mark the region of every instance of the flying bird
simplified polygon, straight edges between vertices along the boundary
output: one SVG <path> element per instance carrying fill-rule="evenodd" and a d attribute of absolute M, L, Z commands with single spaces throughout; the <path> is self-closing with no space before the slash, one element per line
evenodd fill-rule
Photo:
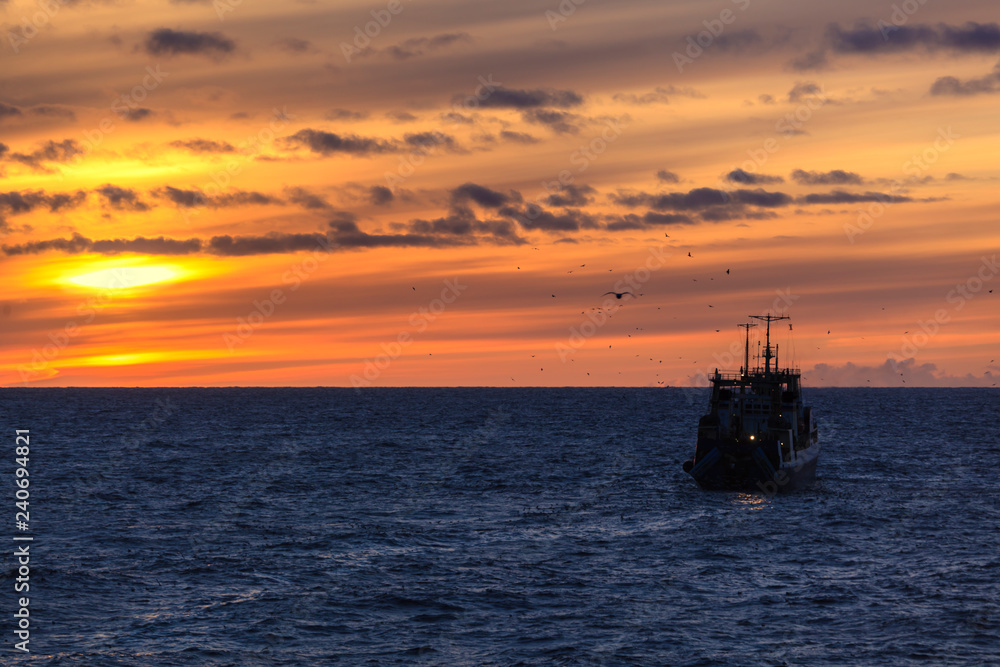
<path fill-rule="evenodd" d="M 614 294 L 619 301 L 625 295 L 629 295 L 634 297 L 634 294 L 628 291 L 620 293 L 610 291 L 603 294 L 602 296 Z"/>

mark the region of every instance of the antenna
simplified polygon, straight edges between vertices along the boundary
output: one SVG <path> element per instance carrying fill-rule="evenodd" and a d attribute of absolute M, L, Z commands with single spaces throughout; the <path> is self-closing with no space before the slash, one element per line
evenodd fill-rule
<path fill-rule="evenodd" d="M 745 356 L 745 361 L 743 369 L 743 376 L 745 377 L 749 372 L 749 338 L 750 328 L 758 326 L 754 323 L 749 323 L 739 324 L 738 326 L 746 329 Z"/>
<path fill-rule="evenodd" d="M 770 374 L 770 361 L 773 355 L 772 354 L 769 339 L 770 322 L 777 321 L 791 318 L 788 316 L 771 315 L 769 312 L 767 315 L 749 315 L 749 317 L 767 322 L 766 331 L 765 362 L 765 375 Z"/>

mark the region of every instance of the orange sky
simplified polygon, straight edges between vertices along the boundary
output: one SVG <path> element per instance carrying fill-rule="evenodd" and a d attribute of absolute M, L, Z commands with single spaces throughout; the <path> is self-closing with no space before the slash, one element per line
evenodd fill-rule
<path fill-rule="evenodd" d="M 784 363 L 798 365 L 810 386 L 992 386 L 1000 369 L 998 232 L 1000 10 L 977 3 L 796 3 L 758 0 L 646 3 L 274 2 L 54 3 L 45 14 L 33 1 L 0 1 L 4 36 L 0 59 L 0 323 L 0 383 L 5 386 L 354 385 L 699 385 L 715 367 L 730 367 L 747 315 L 772 311 L 792 316 L 773 330 Z"/>

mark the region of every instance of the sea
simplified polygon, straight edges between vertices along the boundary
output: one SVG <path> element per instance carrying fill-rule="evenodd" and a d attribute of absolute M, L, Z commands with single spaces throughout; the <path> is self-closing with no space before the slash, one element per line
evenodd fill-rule
<path fill-rule="evenodd" d="M 1000 391 L 993 389 L 808 389 L 804 394 L 818 421 L 822 449 L 815 486 L 787 495 L 702 491 L 680 467 L 693 454 L 698 418 L 708 407 L 708 390 L 672 388 L 9 388 L 0 390 L 0 470 L 6 515 L 0 523 L 0 663 L 7 665 L 769 665 L 999 665 L 1000 653 Z M 17 490 L 27 489 L 29 521 L 16 525 Z M 19 463 L 15 431 L 28 431 L 30 451 Z M 28 653 L 15 647 L 27 612 Z M 30 556 L 25 575 L 14 552 L 27 544 Z M 22 575 L 30 590 L 14 592 Z"/>

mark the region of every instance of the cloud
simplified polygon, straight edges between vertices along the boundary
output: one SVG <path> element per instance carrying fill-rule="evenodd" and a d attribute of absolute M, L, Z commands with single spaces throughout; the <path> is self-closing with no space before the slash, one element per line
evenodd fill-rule
<path fill-rule="evenodd" d="M 834 51 L 840 53 L 870 53 L 915 50 L 925 50 L 929 51 L 948 50 L 959 52 L 1000 52 L 1000 26 L 996 23 L 984 23 L 968 22 L 960 26 L 951 26 L 941 23 L 935 26 L 921 24 L 897 26 L 893 24 L 874 25 L 863 23 L 856 24 L 852 29 L 843 29 L 837 24 L 828 25 L 825 36 L 826 44 Z"/>
<path fill-rule="evenodd" d="M 236 149 L 229 143 L 200 138 L 185 140 L 178 140 L 170 142 L 169 145 L 176 148 L 182 148 L 195 153 L 219 153 L 234 152 Z"/>
<path fill-rule="evenodd" d="M 675 172 L 667 170 L 660 170 L 656 172 L 656 176 L 659 181 L 666 183 L 680 183 L 680 178 Z"/>
<path fill-rule="evenodd" d="M 807 171 L 800 169 L 795 169 L 791 174 L 792 179 L 801 184 L 808 185 L 845 185 L 850 184 L 859 185 L 864 183 L 864 179 L 857 173 L 845 171 L 837 169 L 826 172 Z"/>
<path fill-rule="evenodd" d="M 635 105 L 645 105 L 657 103 L 669 104 L 669 96 L 673 95 L 690 97 L 695 98 L 704 98 L 705 95 L 690 87 L 686 87 L 680 88 L 672 85 L 666 87 L 660 86 L 656 87 L 653 91 L 639 95 L 630 93 L 618 93 L 612 96 L 613 100 Z"/>
<path fill-rule="evenodd" d="M 149 205 L 142 201 L 136 191 L 127 188 L 123 188 L 109 184 L 105 184 L 95 190 L 111 207 L 120 210 L 127 210 L 143 212 L 150 210 Z"/>
<path fill-rule="evenodd" d="M 523 229 L 550 232 L 568 232 L 577 231 L 583 228 L 600 228 L 597 222 L 592 215 L 573 209 L 569 209 L 559 214 L 554 214 L 537 205 L 531 204 L 522 209 L 514 206 L 505 206 L 498 210 L 500 214 L 516 220 Z"/>
<path fill-rule="evenodd" d="M 65 120 L 76 120 L 76 115 L 72 110 L 65 107 L 53 105 L 39 105 L 30 108 L 29 112 L 34 115 L 51 118 L 55 118 Z"/>
<path fill-rule="evenodd" d="M 583 206 L 591 202 L 593 198 L 592 196 L 596 191 L 593 187 L 586 185 L 563 184 L 558 192 L 549 195 L 545 200 L 547 205 L 563 207 L 578 207 Z"/>
<path fill-rule="evenodd" d="M 299 205 L 308 210 L 325 210 L 332 209 L 332 206 L 323 198 L 301 187 L 292 187 L 285 190 L 290 202 Z"/>
<path fill-rule="evenodd" d="M 325 249 L 330 247 L 330 241 L 324 234 L 314 233 L 285 233 L 273 232 L 265 235 L 247 236 L 239 236 L 221 235 L 212 237 L 205 247 L 205 251 L 210 254 L 224 256 L 241 256 L 267 254 L 291 253 L 300 251 Z"/>
<path fill-rule="evenodd" d="M 633 193 L 619 193 L 611 196 L 613 202 L 630 207 L 644 206 L 657 210 L 701 210 L 719 206 L 744 205 L 763 207 L 779 207 L 789 205 L 793 201 L 789 195 L 779 192 L 768 192 L 758 188 L 753 190 L 739 189 L 728 192 L 714 188 L 703 187 L 693 189 L 686 193 L 678 192 L 663 194 Z"/>
<path fill-rule="evenodd" d="M 184 240 L 177 240 L 160 237 L 153 238 L 137 237 L 133 239 L 111 239 L 94 241 L 75 232 L 71 239 L 55 239 L 25 243 L 18 245 L 3 245 L 2 250 L 8 255 L 38 254 L 50 251 L 59 251 L 70 254 L 93 253 L 111 255 L 126 253 L 134 253 L 160 255 L 180 255 L 198 252 L 201 248 L 201 241 L 195 238 Z"/>
<path fill-rule="evenodd" d="M 15 106 L 0 103 L 0 120 L 12 117 L 19 117 L 23 115 L 21 109 Z"/>
<path fill-rule="evenodd" d="M 784 182 L 784 178 L 780 176 L 767 175 L 763 174 L 755 174 L 738 168 L 726 174 L 725 179 L 731 182 L 748 185 L 771 184 Z"/>
<path fill-rule="evenodd" d="M 993 72 L 984 76 L 963 81 L 953 76 L 946 76 L 936 79 L 929 90 L 930 94 L 936 96 L 968 96 L 980 94 L 990 94 L 1000 92 L 1000 63 L 998 63 Z"/>
<path fill-rule="evenodd" d="M 522 144 L 531 144 L 538 143 L 539 139 L 529 134 L 515 131 L 505 130 L 500 131 L 500 137 L 504 140 Z"/>
<path fill-rule="evenodd" d="M 275 41 L 274 44 L 277 48 L 291 54 L 303 54 L 316 51 L 315 47 L 307 40 L 291 37 L 285 37 Z"/>
<path fill-rule="evenodd" d="M 547 109 L 529 109 L 522 112 L 522 117 L 526 122 L 545 125 L 554 131 L 559 134 L 579 134 L 579 127 L 571 123 L 578 118 L 575 114 Z"/>
<path fill-rule="evenodd" d="M 848 204 L 874 202 L 890 203 L 895 202 L 910 202 L 914 201 L 911 197 L 869 191 L 861 194 L 837 190 L 827 193 L 813 193 L 800 197 L 797 202 L 803 204 Z"/>
<path fill-rule="evenodd" d="M 75 192 L 50 194 L 41 190 L 31 191 L 20 191 L 0 192 L 0 213 L 15 214 L 28 213 L 37 209 L 44 208 L 53 213 L 60 212 L 67 209 L 75 208 L 83 204 L 86 199 L 86 193 L 81 190 Z"/>
<path fill-rule="evenodd" d="M 124 109 L 119 111 L 124 120 L 131 122 L 137 122 L 145 120 L 153 116 L 154 112 L 150 108 L 136 107 L 138 108 Z"/>
<path fill-rule="evenodd" d="M 807 96 L 824 96 L 821 86 L 811 82 L 797 82 L 789 92 L 787 98 L 790 103 L 795 103 L 800 101 Z"/>
<path fill-rule="evenodd" d="M 373 153 L 381 153 L 393 150 L 392 145 L 380 139 L 353 135 L 340 135 L 319 130 L 303 129 L 284 139 L 284 144 L 297 145 L 307 148 L 311 151 L 326 156 L 341 153 L 356 155 L 367 155 Z"/>
<path fill-rule="evenodd" d="M 582 96 L 570 90 L 544 89 L 525 90 L 521 89 L 510 89 L 502 86 L 494 88 L 486 98 L 479 101 L 479 108 L 504 108 L 527 109 L 550 107 L 567 108 L 581 105 L 583 101 Z M 458 103 L 464 102 L 466 94 L 453 96 L 452 103 Z"/>
<path fill-rule="evenodd" d="M 991 386 L 997 382 L 997 378 L 988 372 L 978 377 L 971 374 L 963 376 L 955 376 L 939 371 L 936 364 L 927 362 L 918 365 L 914 357 L 900 360 L 887 359 L 881 366 L 856 365 L 850 362 L 840 366 L 821 363 L 803 372 L 803 377 L 813 383 L 825 386 L 856 387 L 943 387 L 966 386 Z"/>
<path fill-rule="evenodd" d="M 9 146 L 0 142 L 0 159 L 3 159 L 5 155 L 9 152 Z"/>
<path fill-rule="evenodd" d="M 400 111 L 390 111 L 385 114 L 386 117 L 398 123 L 404 123 L 416 121 L 419 118 L 413 114 L 406 111 Z"/>
<path fill-rule="evenodd" d="M 425 132 L 404 135 L 404 142 L 409 145 L 422 150 L 428 150 L 438 147 L 442 147 L 449 152 L 458 153 L 465 152 L 452 136 L 446 134 L 438 131 L 429 131 Z"/>
<path fill-rule="evenodd" d="M 237 190 L 218 195 L 210 198 L 198 189 L 184 189 L 171 186 L 165 186 L 151 191 L 154 196 L 170 201 L 180 208 L 194 208 L 204 206 L 216 208 L 252 205 L 272 205 L 284 203 L 281 199 L 255 191 L 247 191 Z"/>
<path fill-rule="evenodd" d="M 390 204 L 394 199 L 395 197 L 392 191 L 388 187 L 376 185 L 369 188 L 369 199 L 372 204 L 382 206 Z"/>
<path fill-rule="evenodd" d="M 336 108 L 324 114 L 324 119 L 329 120 L 342 120 L 353 121 L 362 120 L 368 117 L 369 113 L 347 110 L 348 109 Z"/>
<path fill-rule="evenodd" d="M 78 143 L 72 139 L 66 139 L 60 142 L 49 140 L 42 144 L 34 151 L 30 153 L 10 153 L 7 159 L 16 162 L 23 164 L 36 171 L 49 173 L 53 170 L 46 167 L 46 163 L 53 162 L 65 163 L 74 157 L 84 152 Z"/>
<path fill-rule="evenodd" d="M 452 201 L 458 203 L 466 202 L 470 200 L 486 208 L 498 208 L 511 201 L 511 197 L 502 193 L 474 183 L 468 182 L 455 188 L 450 192 Z"/>
<path fill-rule="evenodd" d="M 350 220 L 335 220 L 329 224 L 333 231 L 332 240 L 338 245 L 345 248 L 404 247 L 445 247 L 474 244 L 474 240 L 468 239 L 452 234 L 445 236 L 440 236 L 432 234 L 408 233 L 402 234 L 370 234 L 359 229 L 356 223 Z"/>
<path fill-rule="evenodd" d="M 166 28 L 161 28 L 149 33 L 145 42 L 144 47 L 147 53 L 155 56 L 204 55 L 215 58 L 220 58 L 230 54 L 235 50 L 235 42 L 218 32 L 205 33 L 197 32 L 177 31 Z"/>
<path fill-rule="evenodd" d="M 411 38 L 399 44 L 388 47 L 385 52 L 397 60 L 404 60 L 423 55 L 429 52 L 445 48 L 460 43 L 468 43 L 473 41 L 469 34 L 464 33 L 453 33 L 441 34 L 431 37 Z"/>

